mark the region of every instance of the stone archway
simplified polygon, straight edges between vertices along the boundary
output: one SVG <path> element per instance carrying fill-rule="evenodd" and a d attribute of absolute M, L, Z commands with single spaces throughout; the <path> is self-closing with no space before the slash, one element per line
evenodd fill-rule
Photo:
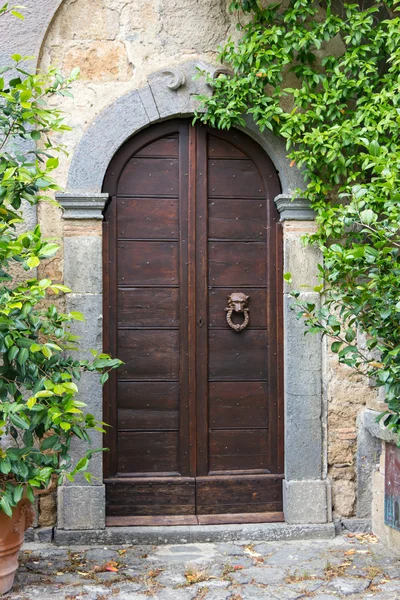
<path fill-rule="evenodd" d="M 156 73 L 149 78 L 147 85 L 120 98 L 101 113 L 86 131 L 73 157 L 68 179 L 67 193 L 58 195 L 57 199 L 64 209 L 64 247 L 65 283 L 75 290 L 67 299 L 67 309 L 84 311 L 87 322 L 76 327 L 85 348 L 101 347 L 102 320 L 102 255 L 101 230 L 102 212 L 109 196 L 101 192 L 104 175 L 113 156 L 126 140 L 152 123 L 172 118 L 193 115 L 198 105 L 194 96 L 211 92 L 202 79 L 193 80 L 198 68 L 216 72 L 215 67 L 191 61 Z M 285 284 L 284 297 L 285 478 L 283 485 L 285 521 L 290 524 L 321 524 L 331 522 L 330 489 L 326 477 L 324 429 L 325 411 L 321 386 L 322 370 L 322 342 L 317 336 L 304 336 L 304 328 L 290 309 L 290 288 Z M 313 213 L 301 198 L 294 198 L 295 190 L 302 186 L 302 178 L 299 172 L 289 166 L 286 156 L 284 141 L 276 138 L 269 132 L 261 134 L 249 119 L 245 132 L 262 146 L 274 164 L 281 180 L 282 192 L 275 200 L 284 229 L 284 270 L 292 272 L 294 288 L 308 289 L 302 294 L 310 301 L 318 303 L 319 295 L 312 291 L 317 271 L 318 253 L 312 248 L 302 248 L 300 237 L 313 228 Z M 105 497 L 102 479 L 102 456 L 98 454 L 93 471 L 98 478 L 91 487 L 83 479 L 59 488 L 59 530 L 100 530 L 105 528 Z M 82 394 L 91 411 L 102 417 L 102 392 L 97 377 L 86 373 L 81 384 Z M 101 446 L 101 439 L 94 439 L 95 448 Z"/>

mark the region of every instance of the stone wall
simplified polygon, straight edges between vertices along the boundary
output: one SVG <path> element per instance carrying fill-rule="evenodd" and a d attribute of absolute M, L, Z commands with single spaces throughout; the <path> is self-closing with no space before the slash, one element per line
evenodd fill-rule
<path fill-rule="evenodd" d="M 229 0 L 94 0 L 65 0 L 56 14 L 42 45 L 39 66 L 44 69 L 51 65 L 57 65 L 66 73 L 78 65 L 81 69 L 81 78 L 73 84 L 74 100 L 59 97 L 56 103 L 65 110 L 72 131 L 61 135 L 70 157 L 63 158 L 56 174 L 57 181 L 65 188 L 71 158 L 83 134 L 103 109 L 128 92 L 144 86 L 148 76 L 157 71 L 190 60 L 199 60 L 215 64 L 217 46 L 230 36 L 237 36 L 235 17 L 228 13 Z M 358 376 L 337 364 L 337 357 L 330 354 L 325 348 L 325 366 L 323 377 L 325 413 L 320 417 L 324 424 L 326 456 L 321 457 L 324 469 L 331 479 L 333 488 L 333 507 L 335 517 L 350 517 L 357 514 L 357 421 L 357 417 L 367 401 L 373 403 L 377 393 Z M 38 217 L 44 234 L 58 239 L 62 245 L 63 229 L 60 209 L 47 204 L 39 208 Z M 63 248 L 42 268 L 42 272 L 58 281 L 64 280 Z M 41 501 L 49 505 L 52 501 L 50 497 Z M 92 150 L 101 152 L 101 147 Z"/>

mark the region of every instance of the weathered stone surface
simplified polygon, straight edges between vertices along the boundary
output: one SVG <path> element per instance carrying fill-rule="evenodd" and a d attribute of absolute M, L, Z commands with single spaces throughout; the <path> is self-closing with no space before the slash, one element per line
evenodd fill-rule
<path fill-rule="evenodd" d="M 51 527 L 56 524 L 57 516 L 57 502 L 56 493 L 52 491 L 52 493 L 39 497 L 39 508 L 38 525 L 41 527 Z"/>
<path fill-rule="evenodd" d="M 356 496 L 354 483 L 352 481 L 340 480 L 335 482 L 335 484 L 333 487 L 333 509 L 335 513 L 342 515 L 346 517 L 350 517 L 354 512 L 355 505 L 356 501 Z"/>
<path fill-rule="evenodd" d="M 357 508 L 356 513 L 358 518 L 370 518 L 372 507 L 372 476 L 379 461 L 381 450 L 381 441 L 372 435 L 367 429 L 364 422 L 365 411 L 358 416 L 357 460 Z"/>
<path fill-rule="evenodd" d="M 76 67 L 80 67 L 80 75 L 82 80 L 98 82 L 115 81 L 125 81 L 131 79 L 133 74 L 133 67 L 130 63 L 125 46 L 121 41 L 91 41 L 70 48 L 66 53 L 64 58 L 63 65 L 64 69 L 68 72 Z"/>
<path fill-rule="evenodd" d="M 99 544 L 103 545 L 118 544 L 149 544 L 153 545 L 197 543 L 215 543 L 244 540 L 255 541 L 265 540 L 265 541 L 305 539 L 329 539 L 335 536 L 333 523 L 314 525 L 303 524 L 298 525 L 283 524 L 264 524 L 197 526 L 141 527 L 109 527 L 105 530 L 87 531 L 83 527 L 79 532 L 56 529 L 55 534 L 55 542 L 60 545 Z"/>
<path fill-rule="evenodd" d="M 23 22 L 14 18 L 10 15 L 2 22 L 2 33 L 0 41 L 0 61 L 2 65 L 8 64 L 10 54 L 15 53 L 19 53 L 23 56 L 32 56 L 39 57 L 39 51 L 49 25 L 53 17 L 63 0 L 43 0 L 39 3 L 35 0 L 26 0 L 24 3 L 24 9 L 25 19 Z M 35 62 L 30 62 L 28 68 L 35 69 Z"/>
<path fill-rule="evenodd" d="M 80 312 L 84 315 L 85 321 L 75 320 L 71 325 L 71 332 L 75 335 L 79 336 L 79 349 L 75 354 L 82 358 L 91 358 L 90 349 L 101 350 L 102 346 L 102 324 L 103 320 L 102 313 L 102 295 L 98 294 L 76 294 L 75 293 L 67 295 L 66 306 L 68 312 Z"/>
<path fill-rule="evenodd" d="M 103 220 L 103 212 L 109 195 L 105 193 L 100 193 L 98 194 L 83 194 L 79 195 L 73 194 L 57 194 L 56 199 L 62 207 L 63 211 L 62 215 L 64 219 L 73 220 L 91 219 L 98 220 Z"/>
<path fill-rule="evenodd" d="M 293 290 L 308 292 L 312 292 L 314 287 L 320 283 L 318 276 L 318 264 L 322 262 L 321 254 L 318 249 L 312 246 L 305 246 L 301 239 L 304 234 L 312 232 L 315 228 L 315 224 L 310 222 L 286 221 L 284 225 L 284 271 L 291 274 L 292 280 L 291 284 L 284 282 L 284 292 L 289 293 Z"/>
<path fill-rule="evenodd" d="M 285 518 L 288 523 L 325 523 L 330 520 L 330 504 L 328 496 L 329 490 L 327 481 L 321 480 L 299 481 L 288 481 L 284 480 L 284 508 Z"/>
<path fill-rule="evenodd" d="M 232 575 L 235 582 L 242 584 L 252 582 L 260 583 L 266 585 L 281 582 L 284 577 L 284 569 L 276 567 L 267 567 L 253 567 L 241 570 L 239 570 Z"/>
<path fill-rule="evenodd" d="M 329 590 L 333 590 L 339 593 L 344 596 L 353 595 L 351 594 L 360 593 L 364 591 L 369 587 L 371 580 L 367 578 L 346 578 L 340 577 L 332 580 L 327 586 Z"/>
<path fill-rule="evenodd" d="M 59 507 L 58 516 L 58 528 L 68 530 L 100 530 L 105 527 L 105 488 L 102 484 L 95 486 L 62 486 L 58 488 L 58 503 Z"/>
<path fill-rule="evenodd" d="M 275 199 L 275 203 L 280 214 L 280 220 L 283 221 L 289 220 L 300 221 L 313 221 L 315 218 L 315 211 L 310 207 L 310 203 L 308 200 L 301 198 L 295 198 L 284 194 L 280 194 Z"/>
<path fill-rule="evenodd" d="M 285 388 L 285 475 L 287 480 L 299 480 L 320 479 L 322 475 L 322 392 L 321 387 L 322 365 L 322 353 L 320 336 L 314 335 L 304 335 L 304 324 L 296 318 L 295 312 L 291 310 L 292 298 L 285 296 L 284 302 L 285 336 L 285 354 L 284 358 Z M 302 294 L 302 298 L 308 302 L 319 302 L 318 293 Z"/>
<path fill-rule="evenodd" d="M 104 0 L 87 0 L 84 2 L 70 2 L 68 6 L 68 11 L 63 10 L 59 19 L 59 32 L 60 40 L 65 41 L 67 45 L 73 40 L 85 41 L 92 40 L 114 40 L 117 36 L 119 32 L 119 16 L 118 11 L 111 9 Z"/>
<path fill-rule="evenodd" d="M 65 284 L 77 294 L 102 294 L 102 240 L 100 235 L 92 235 L 89 237 L 78 235 L 68 236 L 64 238 L 64 278 Z"/>

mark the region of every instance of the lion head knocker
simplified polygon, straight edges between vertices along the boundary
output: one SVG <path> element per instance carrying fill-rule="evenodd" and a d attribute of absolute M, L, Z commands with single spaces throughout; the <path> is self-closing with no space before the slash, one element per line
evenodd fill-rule
<path fill-rule="evenodd" d="M 239 332 L 246 328 L 249 323 L 249 308 L 247 307 L 249 299 L 249 296 L 243 293 L 233 293 L 228 296 L 228 306 L 225 310 L 227 314 L 226 315 L 226 319 L 228 324 L 234 331 Z M 238 313 L 242 313 L 244 316 L 244 321 L 240 324 L 236 324 L 232 322 L 232 316 L 234 312 Z"/>

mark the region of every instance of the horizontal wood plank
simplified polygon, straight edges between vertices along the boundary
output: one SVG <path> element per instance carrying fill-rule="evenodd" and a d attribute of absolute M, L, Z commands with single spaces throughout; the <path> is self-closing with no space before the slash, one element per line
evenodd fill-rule
<path fill-rule="evenodd" d="M 174 477 L 169 479 L 165 478 L 138 478 L 134 480 L 130 479 L 128 484 L 122 477 L 120 481 L 106 482 L 106 501 L 109 508 L 108 514 L 112 516 L 147 515 L 186 515 L 195 513 L 195 483 L 194 479 Z"/>
<path fill-rule="evenodd" d="M 215 199 L 209 202 L 209 238 L 240 240 L 247 241 L 251 240 L 258 241 L 265 241 L 267 235 L 266 220 L 266 201 L 258 199 L 253 202 L 246 200 L 228 199 Z"/>
<path fill-rule="evenodd" d="M 151 410 L 147 408 L 143 409 L 118 409 L 118 430 L 135 430 L 139 429 L 144 431 L 151 430 L 178 430 L 179 426 L 179 410 Z"/>
<path fill-rule="evenodd" d="M 179 440 L 178 432 L 171 431 L 155 432 L 148 431 L 138 432 L 123 432 L 118 433 L 118 473 L 138 473 L 177 472 L 179 468 L 178 452 Z"/>
<path fill-rule="evenodd" d="M 121 380 L 118 384 L 118 407 L 124 409 L 135 409 L 162 410 L 177 410 L 179 403 L 179 383 L 167 382 L 154 382 L 142 381 L 134 382 Z"/>
<path fill-rule="evenodd" d="M 208 159 L 208 198 L 218 197 L 239 198 L 262 198 L 265 194 L 264 185 L 260 175 L 254 163 L 250 160 L 242 160 Z"/>
<path fill-rule="evenodd" d="M 117 191 L 118 195 L 123 194 L 137 197 L 144 196 L 156 196 L 161 194 L 166 197 L 178 197 L 179 187 L 179 178 L 178 159 L 174 158 L 156 158 L 138 157 L 134 156 L 127 164 L 120 177 Z"/>
<path fill-rule="evenodd" d="M 145 241 L 141 242 L 128 241 L 118 242 L 118 285 L 169 285 L 178 284 L 179 280 L 178 271 L 178 242 Z"/>
<path fill-rule="evenodd" d="M 175 327 L 179 326 L 179 289 L 175 288 L 131 288 L 129 289 L 121 289 L 118 293 L 118 327 Z"/>
<path fill-rule="evenodd" d="M 197 514 L 245 513 L 278 512 L 282 510 L 282 478 L 278 476 L 272 476 L 217 477 L 198 477 L 196 483 Z"/>
<path fill-rule="evenodd" d="M 135 157 L 153 157 L 174 158 L 178 158 L 179 154 L 179 141 L 177 133 L 176 135 L 167 136 L 153 141 L 141 148 L 135 155 Z"/>
<path fill-rule="evenodd" d="M 266 244 L 254 242 L 233 242 L 229 243 L 219 242 L 209 242 L 209 285 L 213 287 L 228 286 L 265 286 L 267 275 L 266 248 Z"/>
<path fill-rule="evenodd" d="M 209 434 L 209 451 L 210 471 L 217 471 L 248 470 L 257 469 L 268 469 L 269 465 L 268 446 L 268 434 L 267 429 L 246 429 L 244 430 L 211 430 Z"/>
<path fill-rule="evenodd" d="M 193 525 L 198 525 L 198 518 L 194 515 L 186 515 L 168 516 L 155 515 L 151 516 L 122 516 L 114 517 L 108 516 L 106 519 L 106 526 L 109 527 L 147 526 L 151 527 L 160 526 Z"/>
<path fill-rule="evenodd" d="M 117 355 L 124 363 L 120 368 L 118 372 L 118 377 L 120 380 L 127 379 L 156 379 L 177 380 L 179 377 L 179 331 L 157 330 L 120 330 L 118 336 L 118 346 Z"/>
<path fill-rule="evenodd" d="M 229 329 L 227 330 L 210 330 L 209 337 L 209 375 L 212 380 L 242 381 L 261 380 L 267 379 L 267 357 L 268 345 L 267 332 L 264 330 L 254 330 L 246 329 L 239 333 Z M 232 389 L 235 385 L 233 382 Z"/>
<path fill-rule="evenodd" d="M 262 512 L 260 513 L 250 513 L 228 514 L 221 514 L 197 515 L 197 521 L 199 525 L 233 524 L 269 523 L 274 522 L 284 522 L 284 516 L 283 512 Z"/>
<path fill-rule="evenodd" d="M 262 382 L 235 382 L 233 386 L 231 382 L 215 382 L 210 384 L 209 389 L 209 425 L 211 429 L 220 428 L 251 427 L 267 427 L 268 421 L 268 392 L 266 383 Z"/>
<path fill-rule="evenodd" d="M 246 154 L 237 147 L 234 143 L 236 137 L 234 134 L 232 137 L 232 144 L 231 142 L 218 137 L 212 135 L 208 135 L 208 157 L 211 159 L 221 158 L 226 159 L 245 159 L 249 160 Z"/>
<path fill-rule="evenodd" d="M 118 238 L 129 239 L 179 239 L 178 199 L 132 198 L 117 199 L 117 232 Z"/>

